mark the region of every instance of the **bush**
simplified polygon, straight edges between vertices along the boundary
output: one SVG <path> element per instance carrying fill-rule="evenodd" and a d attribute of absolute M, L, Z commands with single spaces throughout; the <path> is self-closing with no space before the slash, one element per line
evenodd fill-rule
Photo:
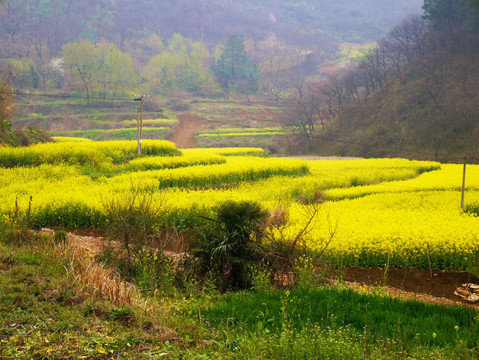
<path fill-rule="evenodd" d="M 28 207 L 26 211 L 22 211 L 19 206 L 17 198 L 15 201 L 15 206 L 13 212 L 4 217 L 3 218 L 0 224 L 0 235 L 3 241 L 13 243 L 19 245 L 26 243 L 31 242 L 33 238 L 31 231 L 30 233 L 31 223 L 31 219 L 32 197 L 30 196 Z"/>
<path fill-rule="evenodd" d="M 131 258 L 131 247 L 141 248 L 152 241 L 158 233 L 159 215 L 161 204 L 155 204 L 153 200 L 153 194 L 150 192 L 142 192 L 133 186 L 132 189 L 124 194 L 116 196 L 104 202 L 104 206 L 108 221 L 107 232 L 110 238 L 120 239 L 128 255 L 129 259 Z"/>
<path fill-rule="evenodd" d="M 164 295 L 173 295 L 175 291 L 174 286 L 174 279 L 172 267 L 172 260 L 164 255 L 162 251 L 158 250 L 148 250 L 142 249 L 134 254 L 135 258 L 134 271 L 134 276 L 139 288 L 146 294 L 151 295 L 159 294 Z"/>
<path fill-rule="evenodd" d="M 241 289 L 250 287 L 250 280 L 248 274 L 248 266 L 261 261 L 263 253 L 261 243 L 262 235 L 269 213 L 256 202 L 242 201 L 243 202 L 226 201 L 216 206 L 213 211 L 216 216 L 212 221 L 211 226 L 207 227 L 201 231 L 199 240 L 194 250 L 194 254 L 202 260 L 206 271 L 213 270 L 225 280 L 226 284 L 234 288 Z"/>

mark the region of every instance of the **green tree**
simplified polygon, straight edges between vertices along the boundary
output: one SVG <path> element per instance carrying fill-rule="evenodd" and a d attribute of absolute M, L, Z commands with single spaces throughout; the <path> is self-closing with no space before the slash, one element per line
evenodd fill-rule
<path fill-rule="evenodd" d="M 29 87 L 38 88 L 40 84 L 40 76 L 38 72 L 38 69 L 33 60 L 24 59 L 22 60 L 10 59 L 8 62 L 9 71 L 11 75 L 12 85 L 17 88 L 27 88 Z"/>
<path fill-rule="evenodd" d="M 95 80 L 98 74 L 100 62 L 99 63 L 98 53 L 94 45 L 87 41 L 83 41 L 80 43 L 70 43 L 65 45 L 62 49 L 65 64 L 70 70 L 73 77 L 80 80 L 87 97 L 87 103 L 89 104 L 93 95 Z"/>
<path fill-rule="evenodd" d="M 138 77 L 131 58 L 128 54 L 122 52 L 114 45 L 106 43 L 98 45 L 98 48 L 93 44 L 87 41 L 79 43 L 69 43 L 63 47 L 63 55 L 65 64 L 76 81 L 80 82 L 86 94 L 88 103 L 96 93 L 104 97 L 107 95 L 115 96 L 119 91 L 125 91 L 129 89 L 134 89 L 138 83 Z"/>
<path fill-rule="evenodd" d="M 205 45 L 200 42 L 194 42 L 176 33 L 171 40 L 167 50 L 158 55 L 154 56 L 144 68 L 142 74 L 147 81 L 146 86 L 150 92 L 162 92 L 183 90 L 190 91 L 197 93 L 203 93 L 212 91 L 216 86 L 213 75 L 205 64 L 209 62 L 209 53 Z"/>
<path fill-rule="evenodd" d="M 437 25 L 444 25 L 455 26 L 463 24 L 467 24 L 470 25 L 479 23 L 479 3 L 475 0 L 424 0 L 423 8 L 424 12 L 424 17 L 430 20 Z"/>
<path fill-rule="evenodd" d="M 99 55 L 98 57 L 100 62 L 98 72 L 99 70 L 99 87 L 101 90 L 101 94 L 104 98 L 108 94 L 114 97 L 120 91 L 124 92 L 136 88 L 138 83 L 138 76 L 131 58 L 129 54 L 122 52 L 119 48 L 112 44 L 105 43 L 100 45 L 98 48 Z"/>
<path fill-rule="evenodd" d="M 251 66 L 248 56 L 244 48 L 243 41 L 236 35 L 232 35 L 225 41 L 221 50 L 221 55 L 217 62 L 212 66 L 213 72 L 219 84 L 225 92 L 236 92 L 247 95 L 253 94 L 257 92 L 258 88 L 259 72 L 256 66 Z"/>

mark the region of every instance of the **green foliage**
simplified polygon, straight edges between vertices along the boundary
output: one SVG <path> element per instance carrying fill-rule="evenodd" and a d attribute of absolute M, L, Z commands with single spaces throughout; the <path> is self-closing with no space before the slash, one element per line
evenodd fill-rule
<path fill-rule="evenodd" d="M 252 314 L 268 314 L 267 319 L 262 319 L 263 323 L 267 322 L 266 329 L 271 333 L 281 334 L 286 328 L 296 333 L 307 330 L 312 323 L 324 329 L 334 329 L 349 328 L 356 334 L 362 334 L 366 331 L 370 343 L 376 343 L 386 339 L 395 339 L 402 351 L 411 351 L 414 346 L 439 347 L 453 346 L 460 341 L 472 349 L 479 344 L 479 323 L 476 311 L 461 307 L 447 307 L 422 303 L 415 301 L 403 301 L 393 298 L 376 295 L 363 295 L 353 291 L 330 288 L 320 289 L 297 289 L 264 293 L 246 292 L 225 294 L 201 313 L 213 325 L 225 324 L 227 318 L 229 323 L 254 332 L 258 321 Z"/>
<path fill-rule="evenodd" d="M 322 272 L 318 265 L 314 263 L 314 257 L 306 255 L 302 255 L 295 260 L 296 287 L 300 289 L 316 289 L 327 284 L 326 274 Z"/>
<path fill-rule="evenodd" d="M 465 211 L 468 213 L 474 214 L 479 217 L 479 203 L 473 203 L 465 206 Z"/>
<path fill-rule="evenodd" d="M 175 292 L 174 281 L 174 277 L 172 269 L 173 264 L 172 259 L 165 256 L 161 250 L 150 250 L 142 249 L 134 253 L 134 279 L 140 289 L 146 294 L 153 296 L 158 296 L 173 295 Z"/>
<path fill-rule="evenodd" d="M 200 239 L 196 245 L 194 252 L 196 256 L 200 257 L 208 270 L 213 269 L 220 275 L 224 276 L 228 284 L 235 288 L 246 288 L 250 286 L 248 275 L 248 264 L 257 263 L 261 260 L 261 238 L 266 219 L 269 211 L 263 209 L 259 203 L 246 201 L 237 202 L 227 201 L 216 206 L 213 210 L 215 217 L 211 225 L 206 227 L 200 235 Z"/>
<path fill-rule="evenodd" d="M 129 318 L 133 316 L 134 314 L 133 310 L 130 308 L 126 307 L 123 307 L 119 308 L 115 308 L 110 311 L 108 315 L 108 318 L 112 320 L 124 320 L 125 318 Z"/>
<path fill-rule="evenodd" d="M 215 91 L 216 84 L 209 69 L 203 65 L 209 61 L 209 51 L 203 43 L 190 40 L 185 38 L 179 34 L 175 34 L 172 39 L 169 45 L 168 50 L 152 57 L 143 70 L 142 74 L 146 81 L 145 88 L 154 93 L 166 93 L 180 90 L 189 91 L 200 94 L 207 94 Z"/>
<path fill-rule="evenodd" d="M 3 218 L 0 224 L 0 239 L 8 243 L 11 242 L 17 245 L 19 245 L 31 242 L 33 236 L 30 231 L 30 228 L 32 224 L 32 218 L 31 214 L 32 206 L 32 196 L 30 198 L 27 209 L 21 209 L 18 204 L 18 200 L 16 198 L 13 212 Z"/>
<path fill-rule="evenodd" d="M 128 54 L 121 52 L 114 44 L 100 44 L 97 49 L 95 45 L 87 41 L 83 41 L 80 43 L 69 43 L 63 46 L 62 52 L 66 65 L 70 71 L 72 76 L 77 80 L 79 85 L 86 93 L 86 95 L 89 103 L 95 95 L 105 98 L 107 94 L 113 96 L 120 92 L 130 91 L 136 87 L 138 83 L 138 77 L 131 58 Z"/>
<path fill-rule="evenodd" d="M 12 81 L 12 85 L 16 88 L 38 88 L 40 84 L 40 76 L 37 67 L 33 61 L 34 60 L 22 60 L 10 59 L 9 62 L 9 71 L 11 74 Z"/>
<path fill-rule="evenodd" d="M 444 25 L 448 23 L 451 25 L 455 26 L 467 23 L 471 24 L 479 22 L 479 4 L 474 0 L 424 0 L 423 8 L 425 17 L 429 19 L 438 25 Z"/>
<path fill-rule="evenodd" d="M 269 264 L 265 262 L 261 262 L 250 267 L 249 272 L 250 270 L 251 284 L 251 289 L 256 292 L 266 292 L 272 290 L 273 287 L 272 282 L 273 275 L 272 270 Z"/>
<path fill-rule="evenodd" d="M 231 92 L 237 92 L 241 94 L 255 94 L 258 90 L 259 72 L 256 66 L 251 66 L 249 58 L 244 48 L 244 45 L 237 35 L 231 35 L 223 44 L 221 56 L 213 66 L 212 69 L 219 84 L 226 93 Z"/>
<path fill-rule="evenodd" d="M 70 229 L 74 229 L 98 227 L 104 228 L 108 224 L 107 219 L 104 213 L 98 210 L 81 203 L 69 203 L 61 206 L 57 206 L 47 205 L 43 207 L 35 209 L 35 210 L 31 217 L 31 227 L 36 228 L 49 227 L 53 228 L 57 227 Z"/>

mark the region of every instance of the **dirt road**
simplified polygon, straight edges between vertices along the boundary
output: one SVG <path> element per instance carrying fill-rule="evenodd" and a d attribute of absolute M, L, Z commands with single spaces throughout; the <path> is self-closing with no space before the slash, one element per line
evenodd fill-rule
<path fill-rule="evenodd" d="M 179 122 L 174 128 L 171 134 L 168 139 L 176 144 L 177 148 L 193 148 L 198 146 L 195 139 L 195 133 L 205 128 L 210 124 L 206 118 L 190 114 L 183 114 L 176 116 Z"/>

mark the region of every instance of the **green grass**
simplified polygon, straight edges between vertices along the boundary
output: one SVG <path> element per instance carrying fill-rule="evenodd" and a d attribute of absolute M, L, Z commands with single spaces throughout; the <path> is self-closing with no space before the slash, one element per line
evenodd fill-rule
<path fill-rule="evenodd" d="M 51 133 L 55 136 L 77 137 L 90 139 L 95 141 L 112 140 L 133 140 L 137 139 L 137 128 L 123 128 L 121 129 L 116 129 L 102 130 L 98 129 L 92 130 L 84 130 L 64 131 Z M 149 128 L 143 128 L 143 138 L 148 139 L 165 139 L 167 134 L 171 129 L 168 127 L 154 127 Z"/>
<path fill-rule="evenodd" d="M 151 315 L 146 316 L 136 309 L 117 307 L 107 302 L 90 300 L 74 293 L 65 275 L 66 261 L 55 262 L 47 251 L 28 248 L 15 248 L 0 244 L 0 320 L 0 359 L 71 359 L 75 358 L 102 359 L 114 357 L 137 359 L 145 359 L 167 347 L 166 340 L 171 340 L 172 332 L 162 327 L 157 317 Z"/>
<path fill-rule="evenodd" d="M 320 289 L 299 289 L 262 293 L 243 292 L 227 294 L 218 299 L 202 312 L 204 319 L 215 326 L 228 322 L 229 326 L 239 326 L 252 332 L 260 328 L 272 333 L 280 333 L 284 326 L 302 331 L 307 329 L 313 323 L 325 328 L 339 329 L 345 326 L 358 334 L 363 334 L 366 328 L 373 343 L 385 338 L 394 338 L 428 347 L 454 346 L 460 338 L 470 348 L 477 348 L 479 344 L 479 315 L 477 311 L 459 307 L 447 307 L 422 303 L 417 301 L 402 301 L 394 298 L 377 295 L 362 295 L 350 290 L 327 287 Z"/>
<path fill-rule="evenodd" d="M 356 294 L 351 291 L 332 288 L 283 291 L 272 290 L 264 293 L 239 292 L 220 295 L 214 292 L 199 293 L 196 289 L 185 299 L 181 289 L 175 290 L 177 295 L 158 300 L 163 304 L 158 312 L 147 312 L 131 306 L 116 306 L 107 301 L 95 300 L 76 291 L 65 271 L 69 259 L 53 250 L 44 237 L 39 237 L 33 244 L 20 246 L 0 242 L 0 351 L 0 359 L 103 359 L 118 358 L 139 359 L 154 358 L 177 359 L 429 359 L 477 359 L 477 325 L 477 312 L 462 308 L 449 308 L 374 296 Z M 438 335 L 432 338 L 432 331 Z"/>

